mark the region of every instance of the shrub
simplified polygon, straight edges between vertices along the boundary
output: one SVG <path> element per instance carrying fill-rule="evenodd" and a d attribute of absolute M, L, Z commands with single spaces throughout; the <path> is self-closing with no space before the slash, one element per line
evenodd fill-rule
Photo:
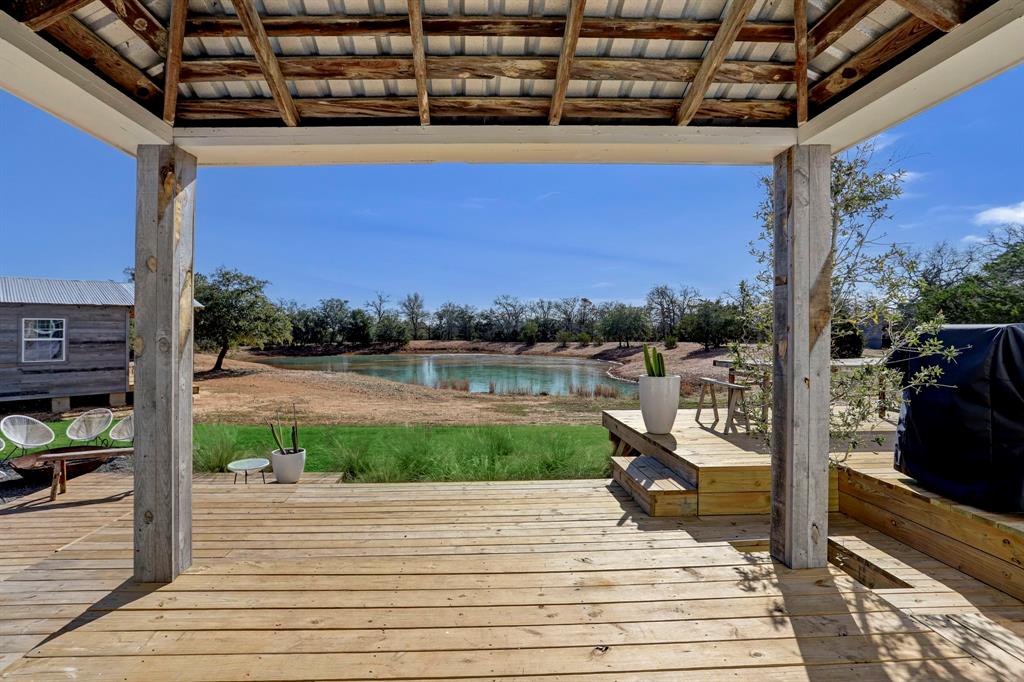
<path fill-rule="evenodd" d="M 833 358 L 859 358 L 863 353 L 865 342 L 863 333 L 855 323 L 849 320 L 839 320 L 832 323 L 831 354 Z"/>
<path fill-rule="evenodd" d="M 666 349 L 673 349 L 677 347 L 677 337 L 670 335 L 665 337 L 664 341 L 664 345 Z"/>
<path fill-rule="evenodd" d="M 539 341 L 540 333 L 539 326 L 537 322 L 533 320 L 529 320 L 523 325 L 520 338 L 522 342 L 531 345 L 535 344 Z"/>
<path fill-rule="evenodd" d="M 558 343 L 558 347 L 563 348 L 567 347 L 572 340 L 572 334 L 565 330 L 563 330 L 558 332 L 556 336 L 556 340 Z"/>
<path fill-rule="evenodd" d="M 597 346 L 603 345 L 605 341 L 603 337 L 599 334 L 595 334 L 592 339 L 592 343 Z"/>
<path fill-rule="evenodd" d="M 577 341 L 579 345 L 584 347 L 588 346 L 591 342 L 591 337 L 587 332 L 582 332 L 577 335 Z"/>

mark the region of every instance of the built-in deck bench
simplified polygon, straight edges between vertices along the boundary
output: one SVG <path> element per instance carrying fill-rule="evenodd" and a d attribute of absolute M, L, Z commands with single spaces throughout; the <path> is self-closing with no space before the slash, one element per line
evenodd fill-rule
<path fill-rule="evenodd" d="M 892 468 L 893 456 L 889 453 L 855 453 L 839 466 L 839 510 L 866 525 L 877 529 L 926 554 L 1017 598 L 1024 599 L 1024 514 L 1004 514 L 989 512 L 956 502 L 918 486 L 914 480 Z"/>

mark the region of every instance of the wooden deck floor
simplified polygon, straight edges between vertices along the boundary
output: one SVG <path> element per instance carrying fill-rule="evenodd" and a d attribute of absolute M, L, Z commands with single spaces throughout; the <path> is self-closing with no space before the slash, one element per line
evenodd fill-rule
<path fill-rule="evenodd" d="M 335 485 L 332 477 L 307 477 L 299 486 L 230 485 L 230 477 L 197 477 L 194 489 L 194 566 L 173 584 L 161 587 L 131 583 L 131 478 L 109 473 L 77 478 L 56 504 L 40 495 L 0 507 L 0 671 L 9 679 L 227 680 L 504 679 L 723 680 L 1021 679 L 1024 649 L 1012 634 L 1024 620 L 1024 604 L 841 514 L 834 515 L 832 536 L 838 546 L 869 560 L 904 586 L 870 589 L 837 568 L 795 573 L 772 563 L 765 552 L 766 516 L 648 519 L 620 488 L 605 481 L 382 485 Z"/>

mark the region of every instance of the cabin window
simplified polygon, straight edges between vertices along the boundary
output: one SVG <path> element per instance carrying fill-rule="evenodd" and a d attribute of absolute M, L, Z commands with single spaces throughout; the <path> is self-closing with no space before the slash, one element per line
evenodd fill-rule
<path fill-rule="evenodd" d="M 22 362 L 53 362 L 64 361 L 66 356 L 66 321 L 62 319 L 50 319 L 28 318 L 22 320 Z"/>

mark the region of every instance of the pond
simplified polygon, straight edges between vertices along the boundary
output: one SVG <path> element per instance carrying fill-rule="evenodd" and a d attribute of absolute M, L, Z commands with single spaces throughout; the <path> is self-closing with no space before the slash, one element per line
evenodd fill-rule
<path fill-rule="evenodd" d="M 532 395 L 575 395 L 633 396 L 638 392 L 635 384 L 615 379 L 606 374 L 612 365 L 601 361 L 565 357 L 477 354 L 395 354 L 391 355 L 345 355 L 310 357 L 290 357 L 265 360 L 266 364 L 287 369 L 301 369 L 358 373 L 400 382 L 436 387 L 457 388 L 477 393 Z"/>

